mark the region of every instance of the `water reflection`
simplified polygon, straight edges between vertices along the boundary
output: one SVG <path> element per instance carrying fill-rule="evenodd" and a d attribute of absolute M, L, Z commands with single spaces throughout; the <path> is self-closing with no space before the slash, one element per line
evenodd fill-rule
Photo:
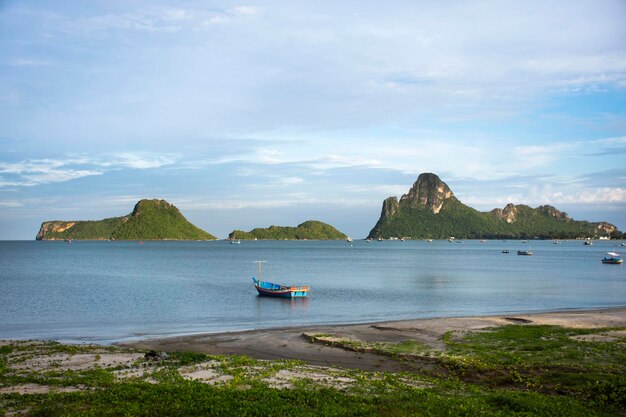
<path fill-rule="evenodd" d="M 273 320 L 280 318 L 286 318 L 295 315 L 303 315 L 307 313 L 309 309 L 309 298 L 295 298 L 291 299 L 287 298 L 256 296 L 256 309 L 257 319 L 265 317 L 271 318 Z"/>

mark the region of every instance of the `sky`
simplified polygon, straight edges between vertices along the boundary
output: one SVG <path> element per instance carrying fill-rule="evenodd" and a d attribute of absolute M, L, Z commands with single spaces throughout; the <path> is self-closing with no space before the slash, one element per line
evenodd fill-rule
<path fill-rule="evenodd" d="M 626 231 L 626 1 L 575 1 L 314 1 L 203 1 L 93 0 L 85 2 L 42 0 L 0 0 L 0 239 L 33 239 L 45 220 L 92 220 L 129 214 L 139 198 L 163 198 L 176 205 L 191 222 L 222 239 L 232 230 L 276 225 L 293 226 L 310 219 L 325 221 L 354 238 L 365 237 L 378 219 L 384 198 L 405 194 L 421 172 L 435 172 L 465 204 L 484 211 L 509 204 L 553 205 L 578 220 L 609 221 Z"/>

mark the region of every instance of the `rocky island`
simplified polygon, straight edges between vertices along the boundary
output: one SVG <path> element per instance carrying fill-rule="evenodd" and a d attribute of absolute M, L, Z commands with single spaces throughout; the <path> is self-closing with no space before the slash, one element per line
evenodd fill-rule
<path fill-rule="evenodd" d="M 248 232 L 237 230 L 232 231 L 229 235 L 229 239 L 233 239 L 252 240 L 256 239 L 261 240 L 344 240 L 349 237 L 329 224 L 319 221 L 309 220 L 295 227 L 275 226 L 273 225 L 267 228 L 256 228 Z"/>
<path fill-rule="evenodd" d="M 88 240 L 216 240 L 214 236 L 195 226 L 186 219 L 175 206 L 164 200 L 154 199 L 143 199 L 138 202 L 131 213 L 125 216 L 109 218 L 97 221 L 49 221 L 43 222 L 35 240 L 63 240 L 67 239 Z"/>
<path fill-rule="evenodd" d="M 396 196 L 388 198 L 384 201 L 380 218 L 367 237 L 375 239 L 395 237 L 444 239 L 453 236 L 459 238 L 470 238 L 529 239 L 529 238 L 564 239 L 595 237 L 621 237 L 622 233 L 614 225 L 604 222 L 575 221 L 566 214 L 547 204 L 533 209 L 526 205 L 517 205 L 509 204 L 502 209 L 495 209 L 489 212 L 481 212 L 464 204 L 456 198 L 450 188 L 437 175 L 430 173 L 422 173 L 409 191 L 398 200 Z"/>

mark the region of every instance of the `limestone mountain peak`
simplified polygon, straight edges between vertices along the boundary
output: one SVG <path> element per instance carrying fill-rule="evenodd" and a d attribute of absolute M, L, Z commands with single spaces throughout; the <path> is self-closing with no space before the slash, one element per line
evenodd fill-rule
<path fill-rule="evenodd" d="M 407 206 L 412 208 L 423 207 L 428 207 L 432 212 L 436 214 L 440 212 L 443 206 L 445 200 L 455 196 L 446 183 L 441 180 L 438 176 L 432 173 L 423 173 L 420 174 L 408 193 L 403 195 L 400 200 L 400 205 Z"/>

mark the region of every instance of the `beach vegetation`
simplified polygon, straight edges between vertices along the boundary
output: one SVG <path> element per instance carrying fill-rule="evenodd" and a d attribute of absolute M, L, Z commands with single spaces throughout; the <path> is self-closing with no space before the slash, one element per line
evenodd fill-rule
<path fill-rule="evenodd" d="M 141 351 L 85 345 L 64 345 L 53 342 L 16 342 L 0 348 L 0 413 L 39 416 L 90 416 L 139 415 L 145 416 L 196 415 L 221 416 L 243 415 L 260 416 L 394 416 L 417 415 L 438 416 L 461 415 L 510 416 L 600 416 L 623 415 L 626 411 L 626 369 L 625 328 L 577 329 L 548 326 L 515 324 L 465 333 L 447 333 L 444 338 L 445 349 L 437 349 L 413 340 L 392 343 L 381 341 L 351 341 L 345 337 L 336 337 L 337 347 L 371 349 L 375 353 L 385 353 L 386 360 L 408 363 L 427 357 L 435 361 L 437 366 L 406 372 L 371 371 L 313 366 L 297 360 L 266 361 L 239 355 L 213 355 L 189 352 L 173 352 L 146 355 Z M 93 357 L 93 364 L 80 369 L 67 369 L 68 358 Z M 124 360 L 112 361 L 112 355 L 126 355 Z M 317 339 L 332 338 L 332 334 L 316 334 Z M 40 388 L 30 393 L 29 386 Z"/>

